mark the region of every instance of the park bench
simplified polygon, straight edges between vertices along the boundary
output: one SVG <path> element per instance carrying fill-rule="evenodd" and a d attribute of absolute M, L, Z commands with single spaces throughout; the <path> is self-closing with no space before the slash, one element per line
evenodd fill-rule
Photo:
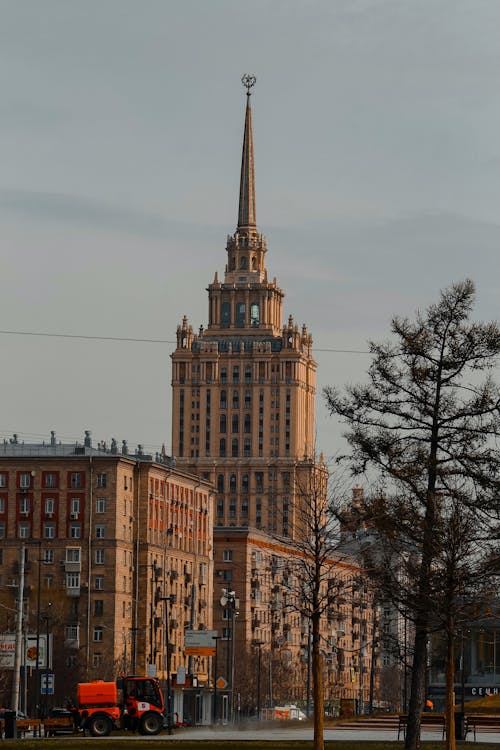
<path fill-rule="evenodd" d="M 423 712 L 421 719 L 421 728 L 430 727 L 436 729 L 441 729 L 442 733 L 442 740 L 445 736 L 445 718 L 443 714 L 431 713 Z M 397 739 L 399 740 L 402 731 L 405 739 L 408 722 L 408 714 L 399 714 L 398 735 Z"/>
<path fill-rule="evenodd" d="M 29 732 L 33 732 L 33 737 L 41 736 L 41 719 L 16 719 L 16 735 L 23 737 Z M 0 738 L 4 736 L 5 726 L 4 720 L 0 720 Z"/>
<path fill-rule="evenodd" d="M 473 730 L 474 734 L 474 741 L 476 741 L 476 730 L 482 731 L 480 730 L 488 731 L 496 729 L 500 732 L 500 715 L 476 714 L 478 715 L 466 715 L 466 736 L 469 731 Z"/>
<path fill-rule="evenodd" d="M 77 731 L 74 725 L 73 716 L 60 716 L 56 717 L 48 717 L 43 720 L 44 734 L 45 737 L 54 736 L 59 732 Z"/>

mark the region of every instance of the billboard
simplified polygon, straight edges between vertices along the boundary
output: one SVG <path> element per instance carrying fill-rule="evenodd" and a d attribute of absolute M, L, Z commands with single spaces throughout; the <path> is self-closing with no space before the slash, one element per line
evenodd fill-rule
<path fill-rule="evenodd" d="M 16 638 L 15 634 L 4 634 L 0 636 L 0 668 L 7 669 L 13 669 L 15 660 Z M 37 662 L 37 638 L 36 634 L 30 634 L 22 637 L 22 643 L 21 666 L 26 667 L 36 668 Z M 49 665 L 47 665 L 47 650 L 46 646 L 47 638 L 46 634 L 40 634 L 38 639 L 39 645 L 38 654 L 38 665 L 39 669 L 51 668 L 52 658 L 52 636 L 49 634 Z"/>

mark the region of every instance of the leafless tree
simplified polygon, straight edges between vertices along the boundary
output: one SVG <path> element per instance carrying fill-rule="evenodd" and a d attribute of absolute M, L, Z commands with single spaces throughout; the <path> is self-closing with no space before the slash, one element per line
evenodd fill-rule
<path fill-rule="evenodd" d="M 367 384 L 347 387 L 345 396 L 332 387 L 324 390 L 331 413 L 340 417 L 348 426 L 346 437 L 351 449 L 347 459 L 354 475 L 372 474 L 378 490 L 372 498 L 370 522 L 386 545 L 386 563 L 391 561 L 384 584 L 402 598 L 405 587 L 410 591 L 414 619 L 413 664 L 406 749 L 413 750 L 420 747 L 420 726 L 425 694 L 425 678 L 428 635 L 436 605 L 436 571 L 443 560 L 443 542 L 446 536 L 436 532 L 446 529 L 451 519 L 450 508 L 469 509 L 488 526 L 497 526 L 499 516 L 499 453 L 496 442 L 500 426 L 500 391 L 490 375 L 500 353 L 500 330 L 497 323 L 476 323 L 470 321 L 475 295 L 473 281 L 465 280 L 442 291 L 438 302 L 412 320 L 395 317 L 392 322 L 393 343 L 370 343 L 372 357 Z M 398 578 L 392 574 L 397 557 L 405 573 Z M 453 737 L 453 723 L 448 712 L 447 734 Z"/>

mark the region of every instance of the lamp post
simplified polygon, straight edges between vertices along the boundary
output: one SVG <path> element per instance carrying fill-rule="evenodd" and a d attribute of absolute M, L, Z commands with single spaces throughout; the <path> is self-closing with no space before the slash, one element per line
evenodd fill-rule
<path fill-rule="evenodd" d="M 260 721 L 261 715 L 261 648 L 264 642 L 256 640 L 251 643 L 258 649 L 257 670 L 257 720 Z"/>
<path fill-rule="evenodd" d="M 213 694 L 213 724 L 216 725 L 217 721 L 217 686 L 218 654 L 218 641 L 220 640 L 220 636 L 212 636 L 215 641 L 215 653 L 213 667 L 213 683 L 214 687 Z"/>
<path fill-rule="evenodd" d="M 167 682 L 167 703 L 166 707 L 167 711 L 167 731 L 170 736 L 173 732 L 172 715 L 171 672 L 170 666 L 171 658 L 171 654 L 169 638 L 169 616 L 168 605 L 172 605 L 175 604 L 176 598 L 175 594 L 170 594 L 169 596 L 159 597 L 157 601 L 162 601 L 164 605 L 165 635 L 166 660 Z"/>
<path fill-rule="evenodd" d="M 46 626 L 46 634 L 45 657 L 45 696 L 43 713 L 43 717 L 46 718 L 48 714 L 48 706 L 49 684 L 50 656 L 50 635 L 49 624 L 50 620 L 48 610 L 43 616 Z M 51 607 L 53 602 L 48 602 L 46 607 Z"/>
<path fill-rule="evenodd" d="M 227 589 L 222 589 L 222 595 L 220 601 L 222 607 L 229 610 L 230 615 L 229 619 L 230 623 L 229 641 L 230 651 L 230 659 L 229 663 L 230 669 L 230 721 L 234 721 L 234 682 L 235 660 L 235 618 L 238 613 L 239 602 L 234 591 Z"/>

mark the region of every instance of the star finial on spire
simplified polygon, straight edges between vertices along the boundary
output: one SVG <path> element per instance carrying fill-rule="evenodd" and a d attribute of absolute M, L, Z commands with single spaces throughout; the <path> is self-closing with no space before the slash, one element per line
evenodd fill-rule
<path fill-rule="evenodd" d="M 252 74 L 244 74 L 241 79 L 243 85 L 247 90 L 247 96 L 251 96 L 251 90 L 254 86 L 256 82 L 256 76 Z"/>

